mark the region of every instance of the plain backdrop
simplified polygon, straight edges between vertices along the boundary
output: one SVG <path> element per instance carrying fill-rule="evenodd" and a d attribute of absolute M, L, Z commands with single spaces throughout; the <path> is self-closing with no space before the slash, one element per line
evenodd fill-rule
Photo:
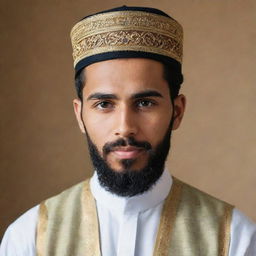
<path fill-rule="evenodd" d="M 0 238 L 8 225 L 25 211 L 45 199 L 90 176 L 92 172 L 85 139 L 78 129 L 72 107 L 72 100 L 75 96 L 73 64 L 69 34 L 72 26 L 80 19 L 87 15 L 98 11 L 123 5 L 147 6 L 161 9 L 180 21 L 184 28 L 184 58 L 183 71 L 185 79 L 181 92 L 187 96 L 188 102 L 182 126 L 173 133 L 171 154 L 168 160 L 168 166 L 171 173 L 181 179 L 215 196 L 235 205 L 247 215 L 256 221 L 256 174 L 255 170 L 256 162 L 256 67 L 256 0 L 144 0 L 140 1 L 94 0 L 78 0 L 74 1 L 64 0 L 33 0 L 13 1 L 1 0 L 0 11 L 1 82 L 0 105 L 0 227 Z"/>

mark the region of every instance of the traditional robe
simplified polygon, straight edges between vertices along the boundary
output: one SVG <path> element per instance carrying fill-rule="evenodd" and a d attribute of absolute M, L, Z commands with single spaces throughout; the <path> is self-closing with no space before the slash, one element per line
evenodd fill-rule
<path fill-rule="evenodd" d="M 108 192 L 99 185 L 96 172 L 91 180 L 89 186 L 96 203 L 99 229 L 100 246 L 102 256 L 115 256 L 113 255 L 129 256 L 133 255 L 144 256 L 153 255 L 154 250 L 157 239 L 157 235 L 164 204 L 173 184 L 173 179 L 166 170 L 154 187 L 149 191 L 141 195 L 128 198 L 114 195 Z M 36 256 L 35 236 L 38 219 L 38 207 L 31 210 L 10 226 L 4 238 L 0 251 L 0 255 L 12 256 L 19 255 Z M 231 230 L 231 240 L 228 246 L 228 256 L 240 256 L 244 255 L 251 256 L 256 255 L 256 226 L 252 223 L 237 210 L 235 208 L 232 213 Z M 185 241 L 194 237 L 185 233 L 181 238 Z M 197 255 L 191 253 L 190 248 L 184 255 Z M 200 255 L 216 255 L 208 252 Z M 193 241 L 199 245 L 202 241 Z M 208 229 L 207 236 L 212 232 Z M 65 234 L 68 238 L 71 234 Z M 191 248 L 195 248 L 192 243 Z M 183 254 L 175 254 L 181 256 Z M 191 230 L 186 231 L 191 233 Z M 75 237 L 72 238 L 75 242 Z"/>

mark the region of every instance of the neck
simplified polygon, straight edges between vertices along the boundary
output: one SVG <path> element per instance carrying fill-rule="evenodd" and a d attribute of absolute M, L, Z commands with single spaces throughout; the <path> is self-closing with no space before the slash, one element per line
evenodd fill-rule
<path fill-rule="evenodd" d="M 91 190 L 93 195 L 97 202 L 112 211 L 116 211 L 120 212 L 131 213 L 140 212 L 153 207 L 157 205 L 163 201 L 168 195 L 171 188 L 172 183 L 172 179 L 168 171 L 166 169 L 157 181 L 154 186 L 149 189 L 142 194 L 130 197 L 126 196 L 120 196 L 116 194 L 110 192 L 100 185 L 96 171 L 90 181 Z"/>

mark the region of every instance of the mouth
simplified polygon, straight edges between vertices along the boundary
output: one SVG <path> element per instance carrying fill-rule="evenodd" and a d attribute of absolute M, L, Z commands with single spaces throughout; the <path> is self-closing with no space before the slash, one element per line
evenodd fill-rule
<path fill-rule="evenodd" d="M 133 159 L 138 157 L 145 152 L 145 149 L 140 148 L 131 146 L 126 146 L 128 147 L 119 147 L 113 150 L 112 153 L 114 153 L 115 156 L 120 159 Z"/>

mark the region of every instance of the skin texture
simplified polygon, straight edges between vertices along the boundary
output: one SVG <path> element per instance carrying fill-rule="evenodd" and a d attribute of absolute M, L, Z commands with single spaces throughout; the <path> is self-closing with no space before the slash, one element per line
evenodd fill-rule
<path fill-rule="evenodd" d="M 112 169 L 119 172 L 123 170 L 122 159 L 133 159 L 131 169 L 138 170 L 146 166 L 148 159 L 148 154 L 146 150 L 140 150 L 139 148 L 126 146 L 120 146 L 105 156 L 103 154 L 103 146 L 107 143 L 111 143 L 121 138 L 126 140 L 131 136 L 137 141 L 150 143 L 153 149 L 162 141 L 170 124 L 171 119 L 173 115 L 173 130 L 176 130 L 180 125 L 184 113 L 186 100 L 184 95 L 180 95 L 176 97 L 172 105 L 167 81 L 163 78 L 163 65 L 159 62 L 148 59 L 132 58 L 128 59 L 118 59 L 99 62 L 91 65 L 85 68 L 85 75 L 86 79 L 83 91 L 83 103 L 78 99 L 74 99 L 73 104 L 75 113 L 81 132 L 85 134 L 85 129 L 93 143 L 95 144 L 100 154 L 106 161 Z"/>

